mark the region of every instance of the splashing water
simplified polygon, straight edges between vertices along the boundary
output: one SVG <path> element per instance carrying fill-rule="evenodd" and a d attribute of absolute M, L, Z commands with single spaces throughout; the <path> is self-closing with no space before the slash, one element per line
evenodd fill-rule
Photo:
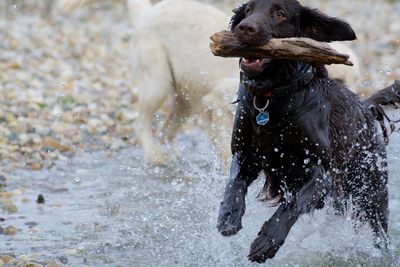
<path fill-rule="evenodd" d="M 141 150 L 136 148 L 124 150 L 111 158 L 105 153 L 86 154 L 66 162 L 58 162 L 56 169 L 38 172 L 18 171 L 14 174 L 18 179 L 10 182 L 9 187 L 27 188 L 18 200 L 19 212 L 16 216 L 6 215 L 6 220 L 21 230 L 15 237 L 3 237 L 5 242 L 0 242 L 0 252 L 17 254 L 35 254 L 47 258 L 62 256 L 67 257 L 69 266 L 91 265 L 95 266 L 258 266 L 247 261 L 246 257 L 251 243 L 265 220 L 275 211 L 255 199 L 264 181 L 259 181 L 250 188 L 247 198 L 247 209 L 243 223 L 243 228 L 238 235 L 229 238 L 221 236 L 216 229 L 217 213 L 226 181 L 228 176 L 217 170 L 216 159 L 207 140 L 198 143 L 199 133 L 180 137 L 179 142 L 182 146 L 182 160 L 173 168 L 158 168 L 148 169 L 143 167 Z M 400 169 L 400 137 L 393 135 L 389 148 L 390 184 L 390 219 L 389 232 L 392 242 L 390 251 L 386 256 L 374 248 L 370 228 L 362 225 L 355 231 L 349 215 L 343 218 L 334 216 L 329 207 L 310 215 L 302 216 L 292 229 L 287 240 L 275 258 L 267 262 L 269 266 L 399 266 L 400 262 Z M 23 196 L 35 199 L 40 192 L 46 199 L 45 206 L 34 203 L 22 203 Z M 37 226 L 29 228 L 27 222 L 36 222 Z M 201 133 L 199 138 L 206 140 L 205 134 Z"/>

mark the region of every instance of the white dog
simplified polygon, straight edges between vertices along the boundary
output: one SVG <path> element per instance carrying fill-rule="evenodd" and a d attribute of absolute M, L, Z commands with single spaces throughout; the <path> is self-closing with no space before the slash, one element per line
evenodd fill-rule
<path fill-rule="evenodd" d="M 169 113 L 161 135 L 163 140 L 172 141 L 185 119 L 194 113 L 206 113 L 210 120 L 206 123 L 211 137 L 222 159 L 227 162 L 230 156 L 230 138 L 233 118 L 232 109 L 228 107 L 237 90 L 239 82 L 238 76 L 239 70 L 238 61 L 234 59 L 223 59 L 215 57 L 211 54 L 209 47 L 209 38 L 213 33 L 227 28 L 230 17 L 219 10 L 209 5 L 194 1 L 180 0 L 165 0 L 154 5 L 148 0 L 127 0 L 128 7 L 130 14 L 134 31 L 132 41 L 131 61 L 133 74 L 137 79 L 137 85 L 139 89 L 139 118 L 135 127 L 136 134 L 143 146 L 147 160 L 152 163 L 161 164 L 165 163 L 166 158 L 160 150 L 158 143 L 159 139 L 153 134 L 152 127 L 156 113 L 168 97 L 174 97 L 173 106 Z M 345 81 L 353 86 L 359 76 L 358 63 L 353 52 L 347 47 L 339 43 L 334 43 L 333 48 L 344 53 L 350 54 L 356 67 L 351 68 L 340 65 L 328 68 L 331 76 Z M 68 11 L 85 4 L 100 0 L 60 0 L 58 6 L 61 10 Z"/>

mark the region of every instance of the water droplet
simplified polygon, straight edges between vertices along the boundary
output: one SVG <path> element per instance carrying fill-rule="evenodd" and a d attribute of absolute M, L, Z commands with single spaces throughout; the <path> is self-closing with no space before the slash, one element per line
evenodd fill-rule
<path fill-rule="evenodd" d="M 304 164 L 307 164 L 311 161 L 309 160 L 311 159 L 307 158 L 305 159 L 304 160 Z"/>
<path fill-rule="evenodd" d="M 280 150 L 277 148 L 275 148 L 274 151 L 277 152 Z"/>
<path fill-rule="evenodd" d="M 392 74 L 392 70 L 391 66 L 385 66 L 384 69 L 385 74 L 388 76 L 390 76 Z"/>

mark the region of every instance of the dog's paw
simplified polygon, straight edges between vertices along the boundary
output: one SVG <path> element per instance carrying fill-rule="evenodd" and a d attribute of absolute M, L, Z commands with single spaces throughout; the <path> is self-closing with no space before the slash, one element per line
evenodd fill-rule
<path fill-rule="evenodd" d="M 387 253 L 389 250 L 390 240 L 386 233 L 382 230 L 379 234 L 375 234 L 374 241 L 374 247 L 381 250 L 383 253 Z"/>
<path fill-rule="evenodd" d="M 224 214 L 219 217 L 217 227 L 218 231 L 224 236 L 229 236 L 234 235 L 240 231 L 242 229 L 241 216 L 239 216 L 237 212 L 225 212 Z"/>
<path fill-rule="evenodd" d="M 264 262 L 268 259 L 273 258 L 279 249 L 283 244 L 285 240 L 276 240 L 267 234 L 260 232 L 258 236 L 253 242 L 251 246 L 249 256 L 248 254 L 248 259 L 253 262 L 263 263 Z"/>
<path fill-rule="evenodd" d="M 228 204 L 224 202 L 221 203 L 220 212 L 218 218 L 217 230 L 224 236 L 229 236 L 234 235 L 239 232 L 242 228 L 242 217 L 245 211 L 245 207 L 244 198 L 241 202 L 238 197 L 234 203 Z"/>

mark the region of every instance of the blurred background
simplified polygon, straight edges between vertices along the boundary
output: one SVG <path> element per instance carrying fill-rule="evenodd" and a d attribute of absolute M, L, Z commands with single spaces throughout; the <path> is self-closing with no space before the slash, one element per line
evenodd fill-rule
<path fill-rule="evenodd" d="M 128 61 L 131 32 L 125 1 L 106 1 L 81 8 L 64 16 L 51 8 L 55 1 L 47 0 L 2 0 L 0 4 L 0 97 L 1 101 L 0 110 L 0 163 L 9 167 L 15 165 L 27 165 L 34 169 L 39 169 L 52 163 L 54 159 L 82 150 L 86 151 L 101 149 L 109 149 L 114 150 L 133 143 L 132 122 L 137 116 L 134 104 L 137 98 Z M 360 60 L 361 78 L 356 86 L 363 95 L 367 95 L 389 84 L 400 77 L 400 17 L 400 1 L 355 0 L 350 3 L 345 0 L 335 1 L 302 1 L 303 3 L 320 9 L 333 16 L 337 16 L 348 20 L 357 33 L 358 40 L 347 44 L 356 52 Z M 240 2 L 232 0 L 221 1 L 203 0 L 222 9 L 228 14 Z"/>
<path fill-rule="evenodd" d="M 217 157 L 212 149 L 207 135 L 201 131 L 179 137 L 182 151 L 188 156 L 176 169 L 144 169 L 142 153 L 136 147 L 132 126 L 138 115 L 136 108 L 138 89 L 133 86 L 133 77 L 128 60 L 132 30 L 129 21 L 125 0 L 106 1 L 81 8 L 69 14 L 62 14 L 53 8 L 55 0 L 0 0 L 0 207 L 0 240 L 0 255 L 2 260 L 17 264 L 33 263 L 50 266 L 66 265 L 71 266 L 256 266 L 246 262 L 246 254 L 251 241 L 270 212 L 259 213 L 264 207 L 254 199 L 258 189 L 251 189 L 247 216 L 244 222 L 246 233 L 230 239 L 221 238 L 215 230 L 216 214 L 226 178 L 215 164 Z M 400 1 L 368 0 L 310 0 L 300 2 L 349 21 L 359 38 L 349 44 L 360 59 L 361 78 L 356 85 L 363 98 L 400 78 Z M 399 266 L 400 214 L 392 212 L 390 233 L 393 237 L 392 254 L 383 258 L 370 242 L 371 235 L 363 228 L 356 233 L 346 219 L 338 223 L 328 211 L 318 214 L 316 221 L 306 218 L 299 223 L 276 259 L 270 261 L 270 266 Z M 398 157 L 400 150 L 397 145 L 390 148 L 391 178 L 391 212 L 400 209 Z M 227 0 L 203 0 L 229 13 L 241 1 Z M 44 193 L 45 205 L 37 198 L 39 193 Z"/>

